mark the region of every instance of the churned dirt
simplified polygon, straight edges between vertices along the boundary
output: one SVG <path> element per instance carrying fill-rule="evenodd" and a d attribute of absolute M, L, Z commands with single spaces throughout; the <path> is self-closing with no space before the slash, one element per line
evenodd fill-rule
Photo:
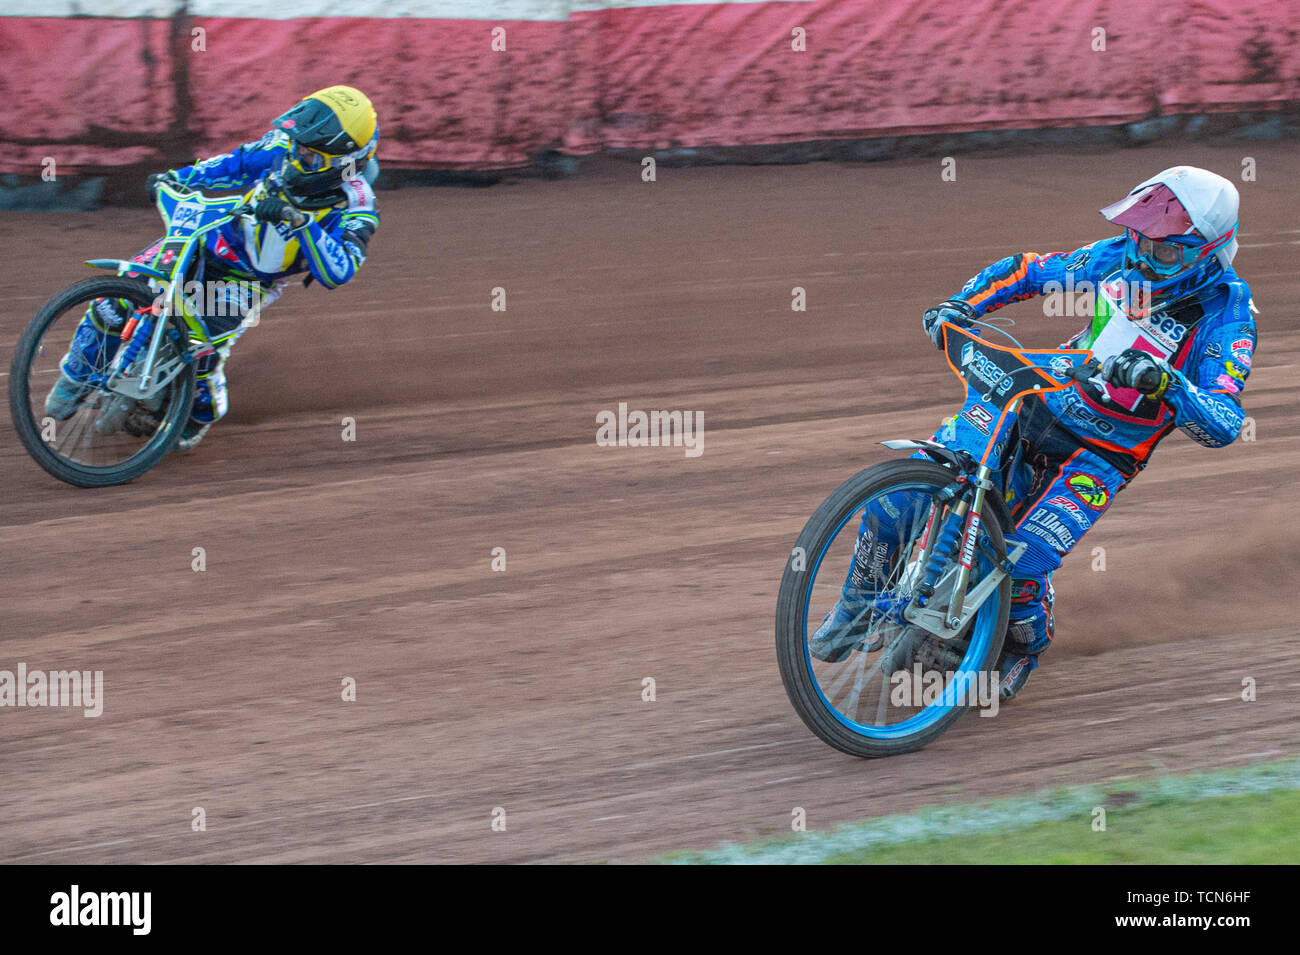
<path fill-rule="evenodd" d="M 956 182 L 941 182 L 938 159 L 849 166 L 663 168 L 646 184 L 636 163 L 590 163 L 576 180 L 381 193 L 382 223 L 361 276 L 344 290 L 294 289 L 241 341 L 229 366 L 232 411 L 198 448 L 126 487 L 90 492 L 58 484 L 26 457 L 7 423 L 0 427 L 0 666 L 104 671 L 104 715 L 61 709 L 0 709 L 0 860 L 7 862 L 256 862 L 617 861 L 786 833 L 796 805 L 816 830 L 850 819 L 1072 783 L 1248 763 L 1297 753 L 1300 556 L 1293 499 L 1300 460 L 1294 384 L 1300 353 L 1300 231 L 1293 216 L 1300 158 L 1288 144 L 958 157 Z M 1259 303 L 1260 346 L 1245 397 L 1257 440 L 1209 451 L 1175 434 L 1057 575 L 1058 639 L 1022 697 L 990 720 L 969 716 L 927 751 L 887 761 L 860 761 L 832 752 L 803 728 L 781 689 L 771 638 L 776 592 L 786 552 L 816 503 L 852 472 L 892 456 L 877 440 L 928 435 L 962 392 L 918 328 L 922 308 L 951 294 L 977 269 L 1010 251 L 1068 249 L 1108 233 L 1095 211 L 1162 166 L 1191 161 L 1234 176 L 1246 154 L 1257 159 L 1258 182 L 1244 183 L 1240 268 Z M 81 258 L 135 252 L 157 234 L 150 210 L 8 215 L 0 236 L 0 371 L 27 320 L 46 296 L 86 274 Z M 704 412 L 704 450 L 597 447 L 596 415 L 627 406 Z M 1085 320 L 1048 317 L 1031 301 L 1008 310 L 1027 344 L 1052 346 Z M 807 312 L 790 310 L 794 287 L 806 289 Z M 1258 700 L 1240 700 L 1243 678 L 1256 680 Z M 493 288 L 505 289 L 506 311 L 492 310 Z"/>

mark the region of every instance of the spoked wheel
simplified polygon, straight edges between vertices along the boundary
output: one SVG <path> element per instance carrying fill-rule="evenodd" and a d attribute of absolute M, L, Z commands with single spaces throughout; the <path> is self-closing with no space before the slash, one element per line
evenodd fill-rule
<path fill-rule="evenodd" d="M 958 636 L 943 640 L 902 617 L 923 577 L 920 557 L 927 525 L 937 534 L 952 505 L 935 503 L 935 495 L 954 481 L 954 472 L 935 463 L 910 459 L 880 465 L 859 473 L 833 492 L 808 521 L 786 566 L 779 593 L 776 621 L 777 656 L 786 691 L 804 723 L 827 744 L 858 757 L 880 757 L 918 750 L 940 736 L 969 708 L 998 692 L 995 675 L 1009 616 L 1011 581 L 1004 577 Z M 986 501 L 980 524 L 985 540 L 975 553 L 966 593 L 996 569 L 993 555 L 1005 553 L 1001 524 L 990 500 Z M 955 580 L 957 560 L 951 558 L 927 607 L 946 606 Z"/>
<path fill-rule="evenodd" d="M 122 277 L 102 277 L 79 282 L 53 297 L 38 311 L 17 344 L 11 368 L 9 400 L 11 417 L 23 446 L 47 473 L 80 487 L 101 487 L 129 482 L 149 470 L 165 456 L 179 438 L 194 396 L 195 382 L 193 363 L 187 363 L 155 396 L 139 401 L 108 390 L 103 384 L 115 351 L 123 346 L 120 336 L 124 327 L 108 306 L 132 315 L 153 305 L 156 295 L 144 281 Z M 171 338 L 164 329 L 154 367 L 175 369 L 188 339 L 183 333 Z"/>

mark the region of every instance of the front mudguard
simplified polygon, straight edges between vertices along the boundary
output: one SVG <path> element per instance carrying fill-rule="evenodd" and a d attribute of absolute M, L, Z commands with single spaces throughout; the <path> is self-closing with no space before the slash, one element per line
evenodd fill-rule
<path fill-rule="evenodd" d="M 127 260 L 115 259 L 92 259 L 84 262 L 89 267 L 109 270 L 121 274 L 130 272 L 162 280 L 166 280 L 170 278 L 168 273 L 148 265 Z"/>
<path fill-rule="evenodd" d="M 879 443 L 892 450 L 919 450 L 938 463 L 951 467 L 960 472 L 973 473 L 977 468 L 977 464 L 971 456 L 964 451 L 951 449 L 933 440 L 895 439 Z"/>

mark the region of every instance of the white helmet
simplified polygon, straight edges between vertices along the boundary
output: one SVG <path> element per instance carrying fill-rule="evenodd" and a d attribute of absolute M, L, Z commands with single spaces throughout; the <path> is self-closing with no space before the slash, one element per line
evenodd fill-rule
<path fill-rule="evenodd" d="M 1225 177 L 1198 167 L 1182 165 L 1166 169 L 1137 186 L 1134 193 L 1153 185 L 1162 184 L 1170 189 L 1187 211 L 1197 232 L 1210 243 L 1236 230 L 1239 214 L 1239 193 L 1233 183 Z M 1235 235 L 1215 253 L 1226 269 L 1232 262 L 1239 247 Z"/>
<path fill-rule="evenodd" d="M 1099 211 L 1106 219 L 1128 229 L 1129 241 L 1126 263 L 1141 270 L 1145 279 L 1155 281 L 1154 294 L 1185 294 L 1212 278 L 1207 270 L 1212 254 L 1222 268 L 1229 268 L 1237 251 L 1239 196 L 1236 187 L 1227 178 L 1194 166 L 1175 166 L 1164 170 L 1136 186 L 1127 197 Z M 1154 259 L 1150 253 L 1153 247 L 1158 255 Z"/>

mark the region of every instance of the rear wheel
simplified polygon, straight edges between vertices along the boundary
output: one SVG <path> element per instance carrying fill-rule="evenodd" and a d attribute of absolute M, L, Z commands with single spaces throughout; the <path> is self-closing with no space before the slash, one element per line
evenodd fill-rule
<path fill-rule="evenodd" d="M 911 459 L 879 465 L 855 475 L 833 492 L 808 521 L 786 566 L 779 593 L 776 618 L 776 647 L 781 675 L 792 704 L 808 728 L 834 748 L 861 757 L 880 757 L 918 750 L 944 733 L 970 706 L 990 700 L 999 691 L 995 674 L 1007 625 L 1010 603 L 1010 578 L 1004 576 L 959 635 L 944 640 L 903 619 L 902 610 L 911 604 L 921 577 L 920 559 L 926 525 L 932 523 L 935 535 L 951 512 L 951 505 L 935 503 L 936 493 L 954 482 L 955 472 L 933 462 Z M 855 560 L 864 513 L 875 574 L 869 587 L 851 587 L 851 622 L 829 626 L 815 646 L 809 643 L 824 617 L 842 597 L 847 572 Z M 1002 528 L 992 501 L 987 499 L 981 516 L 982 540 L 972 564 L 967 594 L 996 568 L 994 556 L 1006 553 Z M 931 607 L 944 597 L 943 580 L 950 591 L 955 574 L 942 577 Z M 957 561 L 948 559 L 949 572 Z"/>
<path fill-rule="evenodd" d="M 12 422 L 24 447 L 44 470 L 63 481 L 80 487 L 102 487 L 130 482 L 155 466 L 179 439 L 194 396 L 195 378 L 193 363 L 187 363 L 150 399 L 137 402 L 101 386 L 120 341 L 117 331 L 97 313 L 93 319 L 87 317 L 96 304 L 119 303 L 121 311 L 133 313 L 150 308 L 157 294 L 142 280 L 120 277 L 99 277 L 77 283 L 50 299 L 37 313 L 17 343 L 11 367 L 9 402 Z M 174 337 L 164 328 L 154 368 L 175 367 L 185 352 L 188 336 L 177 327 Z M 75 347 L 77 359 L 64 362 Z"/>

